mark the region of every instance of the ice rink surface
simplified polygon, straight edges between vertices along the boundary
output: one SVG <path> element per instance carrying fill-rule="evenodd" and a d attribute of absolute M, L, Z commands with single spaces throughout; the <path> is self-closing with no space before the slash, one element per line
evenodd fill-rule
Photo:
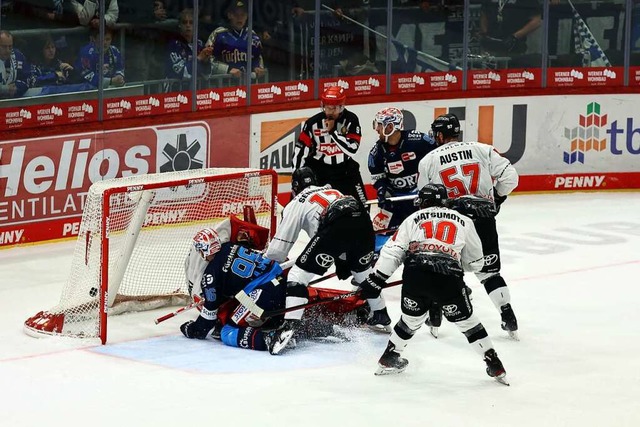
<path fill-rule="evenodd" d="M 640 193 L 634 192 L 511 196 L 498 217 L 505 279 L 509 285 L 520 328 L 520 342 L 510 341 L 500 327 L 499 315 L 476 278 L 467 274 L 466 281 L 472 287 L 474 308 L 492 338 L 512 386 L 500 385 L 485 374 L 485 365 L 454 326 L 444 322 L 436 341 L 424 327 L 418 332 L 403 355 L 411 361 L 405 373 L 396 376 L 374 377 L 377 360 L 386 346 L 387 336 L 364 330 L 350 331 L 351 343 L 307 342 L 281 356 L 227 347 L 214 340 L 201 341 L 184 339 L 177 327 L 196 315 L 191 311 L 156 326 L 152 320 L 171 310 L 165 309 L 110 318 L 109 343 L 105 346 L 72 339 L 35 339 L 21 332 L 24 319 L 57 303 L 69 271 L 74 242 L 0 250 L 0 426 L 167 426 L 210 425 L 394 427 L 413 426 L 635 426 L 640 426 Z M 399 287 L 384 292 L 393 322 L 400 317 Z"/>

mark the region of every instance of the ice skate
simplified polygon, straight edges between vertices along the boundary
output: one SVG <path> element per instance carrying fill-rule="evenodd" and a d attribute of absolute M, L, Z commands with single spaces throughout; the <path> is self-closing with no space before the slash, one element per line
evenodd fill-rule
<path fill-rule="evenodd" d="M 489 376 L 493 378 L 500 383 L 509 386 L 509 384 L 506 379 L 506 372 L 502 363 L 498 357 L 494 349 L 490 349 L 485 352 L 484 359 L 487 366 L 486 371 Z"/>
<path fill-rule="evenodd" d="M 292 342 L 293 337 L 300 322 L 299 320 L 285 320 L 279 328 L 269 334 L 269 336 L 265 338 L 269 352 L 273 355 L 277 355 L 281 353 L 286 349 L 295 348 L 295 341 Z M 292 346 L 287 345 L 291 342 Z"/>
<path fill-rule="evenodd" d="M 502 320 L 501 327 L 504 330 L 508 332 L 510 338 L 514 340 L 519 341 L 518 331 L 518 326 L 516 318 L 512 308 L 511 308 L 510 304 L 506 304 L 501 307 L 501 316 Z"/>
<path fill-rule="evenodd" d="M 427 325 L 429 327 L 429 331 L 432 336 L 437 339 L 438 337 L 438 333 L 439 327 L 437 326 L 433 326 L 431 323 L 431 321 L 428 316 L 424 324 Z"/>
<path fill-rule="evenodd" d="M 395 351 L 395 346 L 391 343 L 389 343 L 385 351 L 381 357 L 378 362 L 378 368 L 374 375 L 380 376 L 383 375 L 397 374 L 403 372 L 406 368 L 408 364 L 408 360 L 400 356 L 400 354 Z"/>
<path fill-rule="evenodd" d="M 217 340 L 221 340 L 221 331 L 223 326 L 221 322 L 217 320 L 213 330 L 212 329 L 211 335 L 213 339 Z"/>
<path fill-rule="evenodd" d="M 367 321 L 367 326 L 374 331 L 386 333 L 390 333 L 392 329 L 391 325 L 391 321 L 386 308 L 374 311 L 371 315 Z"/>
<path fill-rule="evenodd" d="M 442 313 L 440 305 L 435 304 L 428 310 L 427 317 L 425 321 L 425 325 L 427 325 L 432 336 L 437 339 L 438 337 L 438 330 L 441 325 L 442 321 Z"/>

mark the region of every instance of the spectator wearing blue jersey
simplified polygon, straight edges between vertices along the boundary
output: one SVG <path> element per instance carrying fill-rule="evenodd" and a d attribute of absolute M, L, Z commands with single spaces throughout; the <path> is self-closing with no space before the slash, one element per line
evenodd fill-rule
<path fill-rule="evenodd" d="M 13 47 L 13 35 L 9 32 L 4 30 L 0 32 L 0 98 L 14 98 L 22 96 L 27 90 L 31 81 L 31 73 L 30 66 L 24 54 Z"/>
<path fill-rule="evenodd" d="M 179 35 L 174 39 L 169 42 L 167 49 L 168 53 L 165 65 L 165 74 L 167 78 L 174 79 L 190 79 L 193 73 L 192 58 L 194 50 L 192 44 L 194 27 L 193 14 L 193 9 L 188 8 L 182 10 L 179 16 Z M 204 75 L 209 74 L 209 63 L 213 49 L 209 46 L 205 48 L 202 41 L 198 39 L 196 50 L 199 63 L 198 75 Z"/>
<path fill-rule="evenodd" d="M 45 34 L 40 40 L 38 45 L 40 48 L 36 55 L 31 67 L 34 82 L 33 87 L 39 87 L 61 85 L 72 83 L 73 77 L 73 66 L 61 60 L 57 57 L 57 49 L 52 37 L 50 34 Z"/>
<path fill-rule="evenodd" d="M 247 26 L 248 14 L 246 3 L 242 0 L 236 0 L 227 8 L 226 15 L 228 22 L 228 26 L 221 26 L 214 30 L 209 37 L 206 45 L 213 47 L 212 64 L 212 74 L 231 74 L 240 79 L 245 72 L 254 72 L 257 77 L 262 77 L 265 72 L 262 55 L 262 44 L 258 35 L 253 30 L 251 34 L 252 58 L 251 67 L 247 65 L 247 59 L 248 30 Z"/>
<path fill-rule="evenodd" d="M 97 29 L 91 30 L 90 42 L 81 48 L 76 64 L 74 68 L 79 71 L 83 80 L 89 83 L 94 87 L 98 87 L 99 79 L 103 77 L 105 87 L 111 86 L 122 87 L 125 83 L 124 65 L 122 55 L 117 47 L 112 45 L 113 35 L 113 30 L 108 27 L 105 29 L 103 50 L 104 52 L 104 63 L 102 71 L 99 68 L 100 54 L 100 50 L 97 44 L 99 37 L 99 33 Z"/>

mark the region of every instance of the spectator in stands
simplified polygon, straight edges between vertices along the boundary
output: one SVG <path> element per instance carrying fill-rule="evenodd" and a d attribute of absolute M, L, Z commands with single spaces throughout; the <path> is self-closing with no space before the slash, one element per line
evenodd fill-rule
<path fill-rule="evenodd" d="M 62 0 L 13 0 L 12 2 L 4 1 L 1 2 L 4 10 L 5 5 L 12 8 L 14 14 L 27 18 L 33 17 L 48 22 L 52 22 L 68 24 L 74 26 L 78 26 L 78 20 L 75 16 L 75 12 L 71 10 L 70 4 Z"/>
<path fill-rule="evenodd" d="M 0 98 L 14 98 L 22 96 L 28 89 L 32 81 L 30 66 L 25 56 L 17 49 L 13 48 L 13 36 L 9 31 L 1 30 L 0 35 Z"/>
<path fill-rule="evenodd" d="M 193 74 L 192 64 L 193 46 L 192 46 L 194 22 L 193 21 L 193 9 L 187 8 L 182 11 L 179 16 L 179 34 L 176 39 L 170 41 L 168 45 L 168 54 L 165 69 L 166 77 L 172 79 L 190 79 Z M 197 55 L 198 61 L 201 66 L 198 70 L 198 75 L 208 75 L 210 72 L 209 63 L 213 50 L 210 46 L 205 47 L 202 41 L 198 38 L 197 45 Z"/>
<path fill-rule="evenodd" d="M 256 77 L 262 77 L 265 72 L 262 56 L 262 43 L 256 32 L 252 30 L 252 61 L 250 69 L 247 65 L 247 43 L 248 31 L 247 27 L 248 11 L 244 0 L 236 0 L 227 8 L 226 15 L 228 22 L 227 27 L 219 27 L 213 31 L 209 37 L 206 45 L 213 47 L 212 64 L 212 74 L 231 74 L 239 79 L 248 70 L 256 73 Z"/>
<path fill-rule="evenodd" d="M 480 23 L 480 38 L 483 49 L 493 56 L 512 57 L 512 68 L 514 64 L 514 57 L 525 54 L 527 50 L 527 36 L 541 26 L 542 20 L 541 16 L 542 8 L 539 0 L 517 0 L 513 1 L 501 0 L 482 0 Z"/>
<path fill-rule="evenodd" d="M 167 11 L 164 0 L 139 0 L 127 2 L 121 2 L 119 6 L 119 22 L 133 25 L 125 27 L 125 42 L 126 46 L 125 65 L 129 82 L 159 79 L 164 78 L 164 49 L 166 42 L 165 35 L 162 28 L 155 24 L 163 22 L 167 19 Z"/>
<path fill-rule="evenodd" d="M 107 27 L 105 29 L 103 51 L 104 49 L 104 65 L 102 70 L 99 69 L 99 49 L 97 45 L 99 37 L 99 33 L 97 29 L 92 29 L 89 43 L 81 48 L 75 67 L 80 73 L 83 80 L 89 83 L 94 87 L 98 87 L 99 82 L 99 78 L 104 78 L 104 87 L 114 86 L 119 87 L 125 84 L 124 66 L 122 56 L 119 50 L 111 44 L 113 39 L 113 30 Z"/>
<path fill-rule="evenodd" d="M 89 26 L 93 28 L 99 28 L 99 17 L 100 7 L 99 0 L 70 0 L 70 4 L 77 14 L 80 24 L 85 26 Z M 117 0 L 105 0 L 105 14 L 104 19 L 107 26 L 111 27 L 118 21 L 119 13 L 119 9 Z"/>
<path fill-rule="evenodd" d="M 60 85 L 71 83 L 73 80 L 73 75 L 74 67 L 67 63 L 57 58 L 57 50 L 53 39 L 50 34 L 46 34 L 39 40 L 38 49 L 32 64 L 31 70 L 34 82 L 32 86 L 37 87 Z"/>
<path fill-rule="evenodd" d="M 218 3 L 211 0 L 198 0 L 198 24 L 199 22 L 198 32 L 204 34 L 208 34 L 213 30 L 212 26 L 214 21 L 213 17 L 214 13 L 214 3 Z M 182 10 L 189 9 L 194 9 L 194 0 L 167 0 L 167 9 L 169 17 L 174 18 L 178 18 Z"/>

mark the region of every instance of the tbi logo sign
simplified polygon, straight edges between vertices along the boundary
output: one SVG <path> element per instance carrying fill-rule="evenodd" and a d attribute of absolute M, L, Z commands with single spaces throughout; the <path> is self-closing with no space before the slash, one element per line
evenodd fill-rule
<path fill-rule="evenodd" d="M 563 161 L 568 164 L 578 163 L 585 164 L 586 153 L 590 151 L 601 152 L 606 150 L 617 156 L 627 153 L 635 155 L 640 154 L 640 142 L 634 140 L 636 135 L 640 134 L 640 128 L 635 128 L 633 118 L 629 117 L 623 121 L 613 120 L 606 114 L 602 114 L 600 104 L 596 102 L 587 104 L 586 115 L 579 115 L 579 126 L 572 128 L 565 128 L 565 138 L 570 141 L 569 151 L 563 153 Z"/>
<path fill-rule="evenodd" d="M 72 217 L 81 215 L 87 192 L 91 184 L 106 179 L 151 173 L 203 168 L 207 162 L 206 144 L 209 139 L 209 127 L 203 123 L 169 127 L 128 129 L 102 133 L 90 133 L 40 139 L 0 142 L 0 228 L 26 221 L 47 221 L 64 218 L 68 221 Z"/>

